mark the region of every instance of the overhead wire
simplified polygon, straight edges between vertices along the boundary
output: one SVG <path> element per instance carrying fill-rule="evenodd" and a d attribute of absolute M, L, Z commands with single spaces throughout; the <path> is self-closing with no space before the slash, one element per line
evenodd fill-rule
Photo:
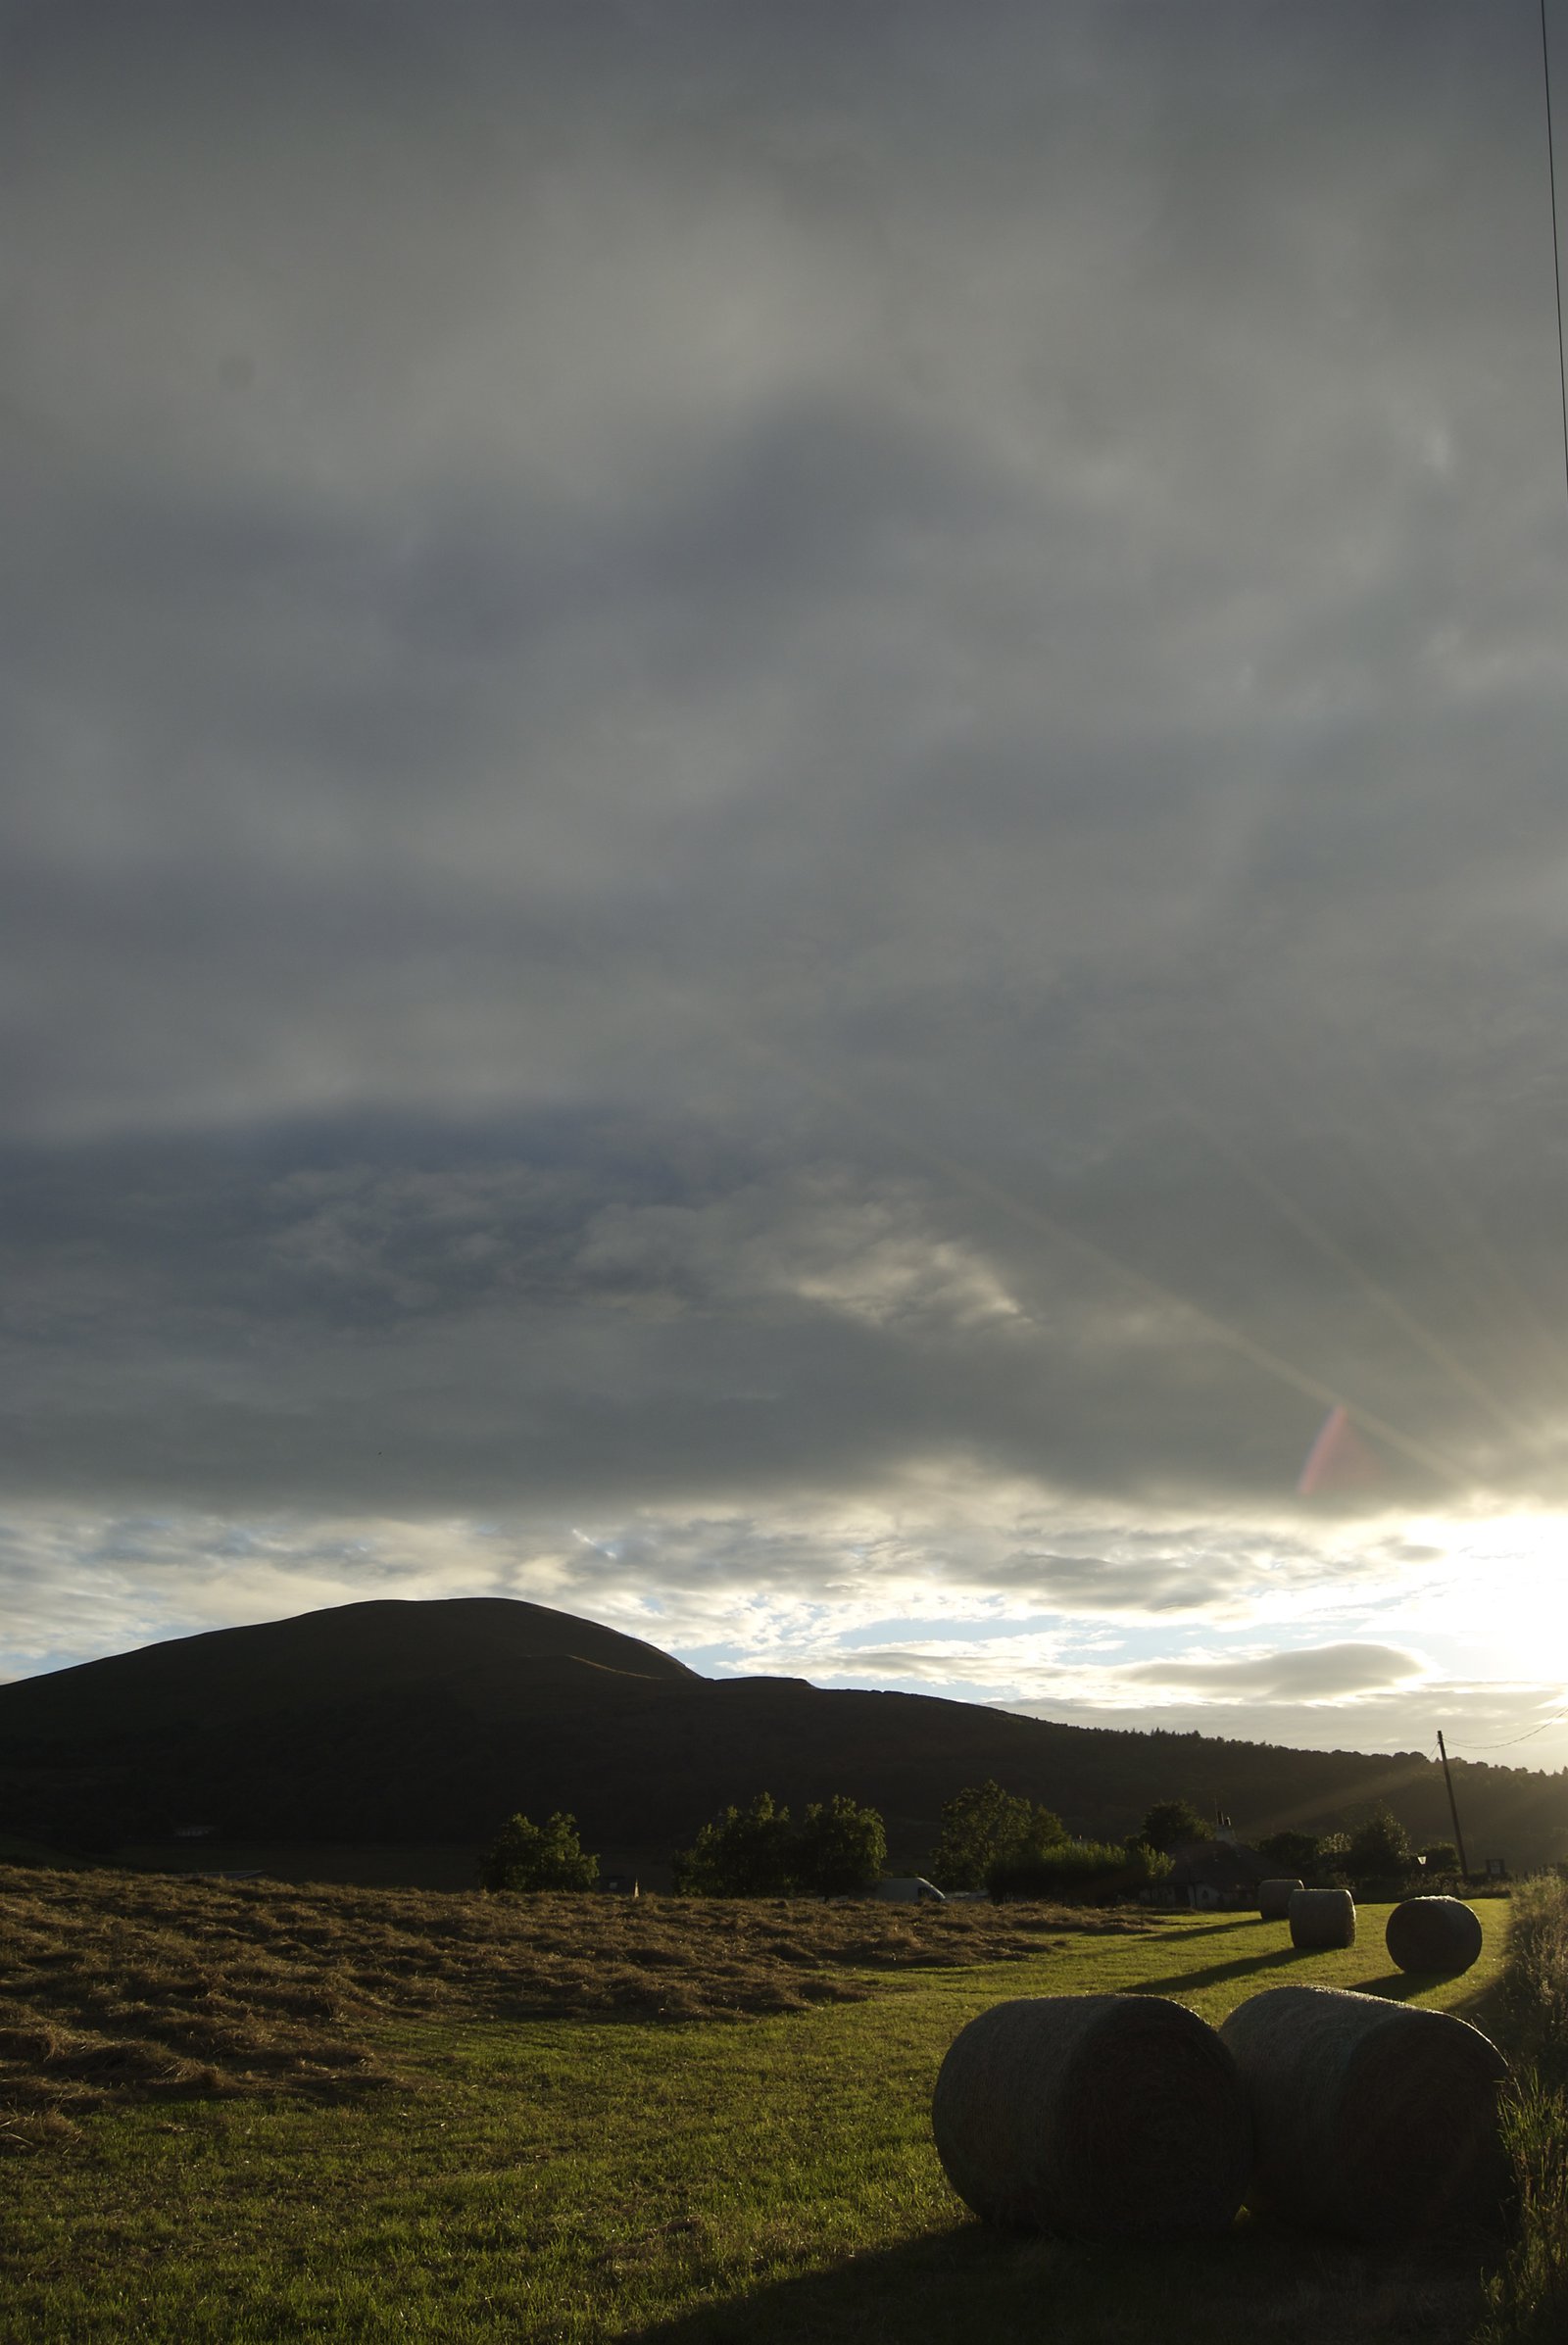
<path fill-rule="evenodd" d="M 1468 1744 L 1469 1751 L 1492 1750 L 1510 1747 L 1532 1738 L 1568 1719 L 1568 1709 L 1563 1709 L 1553 1714 L 1536 1726 L 1516 1735 L 1497 1741 Z M 1456 1757 L 1468 1754 L 1455 1751 L 1449 1754 Z"/>
<path fill-rule="evenodd" d="M 1565 357 L 1561 282 L 1560 245 L 1555 185 L 1554 150 L 1545 0 L 1540 0 L 1540 13 L 1544 88 L 1548 167 L 1552 222 L 1554 271 L 1559 354 L 1559 374 L 1563 434 L 1565 490 L 1568 490 L 1568 361 Z"/>

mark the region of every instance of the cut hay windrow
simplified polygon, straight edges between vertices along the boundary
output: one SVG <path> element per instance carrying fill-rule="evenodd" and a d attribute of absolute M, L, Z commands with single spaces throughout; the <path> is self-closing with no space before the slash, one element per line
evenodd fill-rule
<path fill-rule="evenodd" d="M 187 2090 L 343 2097 L 380 2090 L 392 2076 L 381 2021 L 623 2013 L 648 2022 L 715 2022 L 866 1998 L 879 1973 L 1033 1959 L 1073 1935 L 1138 1936 L 1157 1929 L 1156 1917 L 1039 1905 L 1003 1910 L 958 1902 L 922 1907 L 645 1896 L 635 1901 L 589 1893 L 518 1895 L 215 1881 L 104 1869 L 80 1872 L 1 1866 L 0 2134 L 11 2111 L 81 2112 L 95 2105 Z"/>
<path fill-rule="evenodd" d="M 1276 1921 L 1288 1919 L 1292 1894 L 1302 1888 L 1303 1884 L 1298 1879 L 1276 1879 L 1262 1881 L 1258 1889 L 1258 1905 L 1260 1917 L 1265 1920 Z"/>
<path fill-rule="evenodd" d="M 1071 2236 L 1168 2238 L 1219 2233 L 1231 2223 L 1242 2201 L 1250 2165 L 1250 2137 L 1244 2091 L 1233 2061 L 1215 2031 L 1187 2008 L 1161 1997 L 1115 1994 L 1013 1999 L 994 2006 L 961 2030 L 947 2054 L 935 2089 L 931 2119 L 939 2155 L 956 2191 L 986 2222 Z"/>
<path fill-rule="evenodd" d="M 1451 1896 L 1435 1895 L 1406 1899 L 1392 1911 L 1386 1929 L 1386 1945 L 1391 1958 L 1402 1972 L 1457 1974 L 1471 1968 L 1483 1949 L 1483 1930 L 1479 1918 L 1468 1904 Z"/>
<path fill-rule="evenodd" d="M 1287 1911 L 1293 1945 L 1301 1950 L 1345 1949 L 1354 1944 L 1356 1932 L 1355 1905 L 1348 1889 L 1296 1887 L 1288 1900 Z"/>
<path fill-rule="evenodd" d="M 1246 2198 L 1250 2209 L 1298 2224 L 1371 2243 L 1495 2225 L 1505 2196 L 1507 2168 L 1499 2143 L 1498 2099 L 1508 2066 L 1490 2038 L 1454 2016 L 1348 1990 L 1304 1985 L 1271 1989 L 1237 2007 L 1220 2028 L 1246 2086 L 1255 2144 L 1255 2166 Z"/>

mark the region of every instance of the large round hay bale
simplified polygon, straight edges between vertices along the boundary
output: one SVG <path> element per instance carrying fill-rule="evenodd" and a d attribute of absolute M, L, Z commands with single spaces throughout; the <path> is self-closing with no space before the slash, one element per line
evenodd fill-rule
<path fill-rule="evenodd" d="M 1261 1881 L 1258 1890 L 1258 1904 L 1260 1917 L 1265 1920 L 1283 1920 L 1288 1917 L 1291 1895 L 1304 1885 L 1298 1879 L 1277 1879 Z"/>
<path fill-rule="evenodd" d="M 1297 1888 L 1290 1894 L 1287 1910 L 1293 1945 L 1303 1951 L 1349 1947 L 1355 1943 L 1356 1927 L 1354 1899 L 1347 1888 Z"/>
<path fill-rule="evenodd" d="M 1406 1899 L 1392 1911 L 1386 1929 L 1386 1944 L 1391 1958 L 1401 1971 L 1457 1974 L 1470 1968 L 1483 1950 L 1483 1929 L 1479 1918 L 1469 1905 L 1451 1896 L 1432 1895 Z"/>
<path fill-rule="evenodd" d="M 932 2122 L 939 2155 L 954 2188 L 986 2221 L 1072 2236 L 1172 2237 L 1222 2232 L 1240 2206 L 1250 2167 L 1250 2139 L 1244 2093 L 1233 2063 L 1214 2029 L 1181 2005 L 1155 1996 L 1097 1995 L 1015 1999 L 994 2006 L 959 2032 L 943 2063 L 933 2097 Z"/>
<path fill-rule="evenodd" d="M 1481 2031 L 1450 2015 L 1347 1990 L 1303 1985 L 1271 1989 L 1239 2006 L 1220 2030 L 1246 2084 L 1254 2134 L 1255 2162 L 1247 2203 L 1255 2211 L 1368 2242 L 1494 2223 L 1506 2196 L 1507 2169 L 1498 2134 L 1498 2094 L 1509 2071 L 1499 2051 Z"/>

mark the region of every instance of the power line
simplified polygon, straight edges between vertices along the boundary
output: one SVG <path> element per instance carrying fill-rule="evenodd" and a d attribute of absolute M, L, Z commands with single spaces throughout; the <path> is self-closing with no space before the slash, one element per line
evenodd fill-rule
<path fill-rule="evenodd" d="M 1559 356 L 1559 370 L 1564 445 L 1565 484 L 1568 488 L 1568 363 L 1565 359 L 1562 303 L 1560 251 L 1555 185 L 1554 157 L 1545 0 L 1540 0 L 1540 5 L 1552 224 Z"/>
<path fill-rule="evenodd" d="M 1542 1733 L 1568 1718 L 1568 1710 L 1559 1710 L 1536 1726 L 1519 1734 L 1496 1742 L 1472 1744 L 1471 1750 L 1492 1750 L 1513 1746 Z"/>

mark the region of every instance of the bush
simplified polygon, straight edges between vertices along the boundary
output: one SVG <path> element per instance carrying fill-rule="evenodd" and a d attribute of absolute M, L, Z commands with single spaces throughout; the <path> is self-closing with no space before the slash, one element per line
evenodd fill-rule
<path fill-rule="evenodd" d="M 491 1891 L 583 1890 L 593 1888 L 599 1875 L 598 1855 L 583 1852 L 574 1816 L 557 1811 L 542 1828 L 519 1813 L 511 1817 L 480 1863 L 480 1886 Z"/>
<path fill-rule="evenodd" d="M 762 1791 L 744 1810 L 731 1806 L 715 1821 L 702 1828 L 692 1848 L 676 1855 L 672 1867 L 677 1894 L 732 1897 L 852 1894 L 873 1883 L 887 1860 L 885 1831 L 880 1813 L 841 1793 L 808 1807 L 800 1827 L 793 1827 L 789 1810 Z"/>
<path fill-rule="evenodd" d="M 1025 1862 L 1066 1842 L 1066 1831 L 1060 1817 L 1025 1797 L 1006 1793 L 994 1780 L 960 1790 L 941 1808 L 941 1836 L 929 1864 L 932 1882 L 944 1890 L 976 1890 L 986 1885 L 992 1867 L 1004 1862 Z"/>
<path fill-rule="evenodd" d="M 1168 1876 L 1172 1868 L 1169 1856 L 1139 1840 L 1127 1843 L 1065 1841 L 1044 1853 L 1002 1859 L 991 1867 L 986 1885 L 996 1900 L 1034 1898 L 1062 1902 L 1112 1903 L 1134 1898 L 1153 1882 Z"/>

